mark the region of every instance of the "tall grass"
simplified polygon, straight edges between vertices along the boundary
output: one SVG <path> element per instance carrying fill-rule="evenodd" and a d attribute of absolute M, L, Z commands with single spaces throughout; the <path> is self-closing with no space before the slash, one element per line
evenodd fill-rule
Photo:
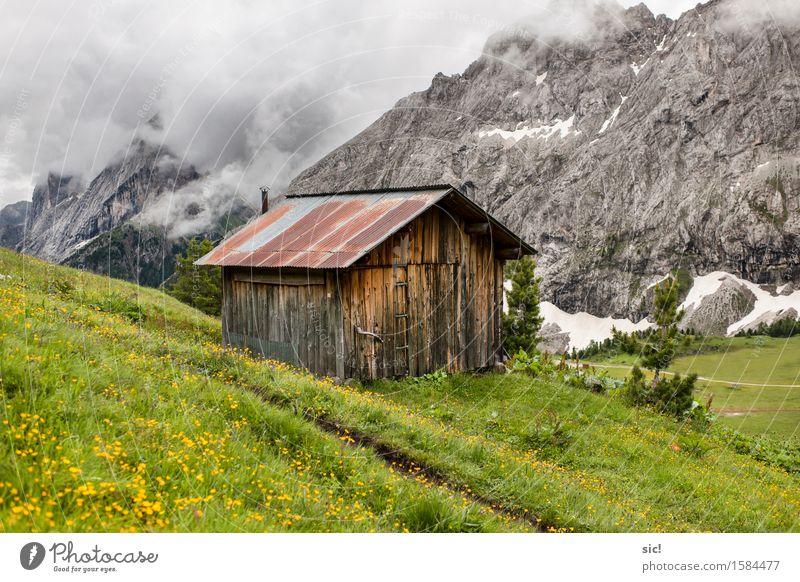
<path fill-rule="evenodd" d="M 339 386 L 277 362 L 264 362 L 220 346 L 219 323 L 157 292 L 49 265 L 0 250 L 0 281 L 0 323 L 3 430 L 0 448 L 0 522 L 4 531 L 54 530 L 253 531 L 637 531 L 797 531 L 800 512 L 799 478 L 721 443 L 706 449 L 706 435 L 660 415 L 627 407 L 623 402 L 558 383 L 519 375 L 460 376 L 375 384 L 371 387 Z M 130 317 L 131 301 L 138 306 L 142 317 Z"/>

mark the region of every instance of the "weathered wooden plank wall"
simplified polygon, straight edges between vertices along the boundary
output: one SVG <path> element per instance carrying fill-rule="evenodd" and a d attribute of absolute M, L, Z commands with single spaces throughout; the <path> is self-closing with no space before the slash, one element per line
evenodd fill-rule
<path fill-rule="evenodd" d="M 226 267 L 223 271 L 223 307 L 222 311 L 223 341 L 228 344 L 248 348 L 255 353 L 304 367 L 317 374 L 344 374 L 344 367 L 341 328 L 342 312 L 336 271 L 318 271 L 306 277 L 307 284 L 303 284 L 303 276 L 309 273 L 286 270 L 255 270 L 251 273 L 249 269 Z M 291 281 L 287 284 L 276 284 L 280 280 Z"/>
<path fill-rule="evenodd" d="M 408 371 L 409 375 L 422 375 L 443 367 L 451 371 L 490 367 L 501 342 L 499 320 L 502 307 L 502 262 L 494 260 L 491 239 L 488 235 L 466 235 L 464 221 L 438 208 L 433 208 L 414 221 L 406 232 L 399 233 L 375 249 L 344 276 L 343 293 L 347 298 L 343 303 L 345 346 L 347 361 L 346 374 L 362 377 L 387 377 L 406 374 L 406 367 L 397 348 L 403 345 L 397 322 L 397 280 L 407 281 Z M 355 332 L 356 328 L 378 335 L 383 341 Z M 407 244 L 407 256 L 399 253 Z"/>
<path fill-rule="evenodd" d="M 271 270 L 224 267 L 223 273 L 223 338 L 229 344 L 245 346 L 258 353 L 308 368 L 316 374 L 344 377 L 374 378 L 425 374 L 443 367 L 451 371 L 491 367 L 501 342 L 500 319 L 502 311 L 502 263 L 494 258 L 491 237 L 486 234 L 466 234 L 464 220 L 438 208 L 432 208 L 385 241 L 350 269 L 338 271 Z"/>

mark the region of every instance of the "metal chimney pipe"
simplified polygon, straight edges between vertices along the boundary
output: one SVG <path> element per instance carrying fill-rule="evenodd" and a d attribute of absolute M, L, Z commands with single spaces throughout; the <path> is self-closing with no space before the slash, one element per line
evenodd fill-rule
<path fill-rule="evenodd" d="M 261 213 L 264 214 L 269 211 L 269 202 L 268 197 L 269 191 L 269 187 L 263 185 L 260 189 L 262 198 L 261 199 Z"/>

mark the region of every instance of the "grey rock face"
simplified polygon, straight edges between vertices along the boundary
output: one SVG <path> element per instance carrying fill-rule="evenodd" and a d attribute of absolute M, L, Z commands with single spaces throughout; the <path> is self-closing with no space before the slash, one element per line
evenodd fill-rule
<path fill-rule="evenodd" d="M 236 197 L 225 206 L 224 216 L 214 216 L 215 207 L 203 208 L 204 199 L 196 194 L 203 192 L 202 176 L 190 165 L 181 165 L 167 149 L 138 140 L 126 155 L 108 166 L 86 187 L 76 178 L 50 175 L 45 183 L 35 188 L 31 202 L 7 207 L 0 214 L 0 244 L 53 261 L 150 286 L 160 286 L 172 276 L 175 266 L 175 255 L 184 252 L 192 235 L 217 240 L 249 219 L 254 211 Z M 169 224 L 183 226 L 179 235 L 168 229 L 161 213 L 166 207 L 175 218 Z M 197 219 L 197 214 L 207 211 L 212 220 Z M 165 197 L 189 195 L 188 200 Z M 149 222 L 153 217 L 160 221 L 157 226 Z M 143 217 L 147 211 L 153 216 Z"/>
<path fill-rule="evenodd" d="M 74 178 L 50 176 L 46 185 L 37 187 L 34 191 L 25 239 L 19 246 L 20 250 L 54 262 L 61 262 L 74 253 L 81 244 L 129 220 L 141 212 L 146 204 L 167 193 L 175 191 L 200 176 L 192 166 L 180 166 L 169 152 L 140 140 L 132 148 L 122 159 L 104 169 L 84 190 Z"/>
<path fill-rule="evenodd" d="M 12 248 L 15 248 L 23 238 L 26 219 L 31 205 L 30 201 L 20 201 L 13 204 L 9 204 L 0 210 L 0 246 Z"/>
<path fill-rule="evenodd" d="M 175 270 L 176 264 L 176 255 L 186 253 L 192 235 L 218 241 L 231 231 L 246 223 L 253 213 L 251 209 L 237 206 L 228 214 L 199 232 L 192 233 L 187 236 L 177 237 L 169 235 L 163 227 L 144 224 L 138 224 L 134 221 L 125 222 L 81 245 L 79 249 L 65 259 L 63 263 L 72 266 L 147 286 L 158 287 L 169 281 Z"/>
<path fill-rule="evenodd" d="M 540 331 L 540 335 L 541 339 L 537 347 L 541 351 L 553 354 L 562 354 L 568 349 L 570 337 L 568 332 L 563 332 L 557 324 L 551 322 L 543 325 Z"/>
<path fill-rule="evenodd" d="M 682 267 L 693 275 L 723 270 L 755 282 L 781 284 L 800 281 L 800 117 L 798 80 L 793 64 L 800 56 L 800 31 L 772 23 L 740 30 L 721 25 L 726 2 L 716 0 L 684 14 L 678 21 L 654 16 L 642 5 L 620 13 L 621 24 L 607 21 L 593 37 L 579 41 L 544 41 L 524 35 L 491 38 L 482 56 L 462 74 L 435 77 L 427 90 L 407 96 L 366 130 L 301 174 L 290 186 L 290 191 L 325 191 L 367 187 L 448 182 L 464 188 L 480 204 L 538 247 L 543 298 L 570 312 L 582 311 L 638 320 L 648 284 L 673 269 Z"/>
<path fill-rule="evenodd" d="M 681 329 L 692 329 L 707 335 L 725 336 L 729 325 L 739 321 L 752 311 L 756 300 L 755 294 L 746 287 L 730 279 L 725 279 L 717 291 L 703 298 L 699 305 L 688 308 L 680 324 Z"/>

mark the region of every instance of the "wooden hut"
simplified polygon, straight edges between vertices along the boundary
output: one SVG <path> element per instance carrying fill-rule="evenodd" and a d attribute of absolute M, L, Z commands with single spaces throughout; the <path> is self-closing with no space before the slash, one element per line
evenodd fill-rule
<path fill-rule="evenodd" d="M 222 324 L 224 341 L 270 358 L 301 366 L 319 375 L 366 379 L 426 374 L 445 367 L 450 372 L 491 367 L 500 359 L 504 261 L 535 253 L 534 249 L 450 185 L 291 195 L 225 240 L 196 264 L 222 266 L 223 286 Z"/>

